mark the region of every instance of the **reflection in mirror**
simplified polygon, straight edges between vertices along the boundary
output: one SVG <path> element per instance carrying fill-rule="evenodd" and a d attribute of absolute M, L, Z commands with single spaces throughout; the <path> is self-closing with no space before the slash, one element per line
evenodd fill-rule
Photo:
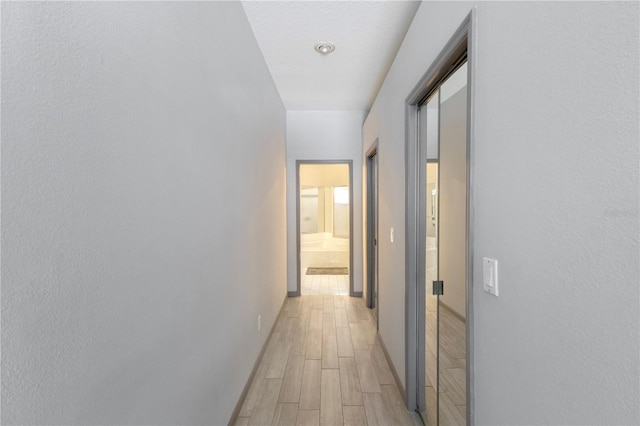
<path fill-rule="evenodd" d="M 439 142 L 438 210 L 438 278 L 444 282 L 444 294 L 439 296 L 438 305 L 438 424 L 466 424 L 466 311 L 467 289 L 466 273 L 467 241 L 467 136 L 466 128 L 467 118 L 467 67 L 465 63 L 443 82 L 440 89 L 439 130 Z"/>
<path fill-rule="evenodd" d="M 437 223 L 437 192 L 438 162 L 428 162 L 426 166 L 427 183 L 426 188 L 427 193 L 426 250 L 425 268 L 426 272 L 426 318 L 425 359 L 425 393 L 427 405 L 427 424 L 432 425 L 437 424 L 436 418 L 437 414 L 437 373 L 438 325 L 437 321 L 438 313 L 438 298 L 430 291 L 432 282 L 438 280 Z"/>
<path fill-rule="evenodd" d="M 466 425 L 466 315 L 467 195 L 467 138 L 466 134 L 467 112 L 467 70 L 465 62 L 443 82 L 419 108 L 420 148 L 426 149 L 425 168 L 424 206 L 425 258 L 425 383 L 426 412 L 422 415 L 427 425 Z M 432 284 L 435 280 L 443 283 L 443 292 L 433 296 Z"/>
<path fill-rule="evenodd" d="M 437 297 L 432 292 L 432 282 L 438 280 L 438 173 L 439 103 L 439 89 L 431 97 L 423 108 L 422 134 L 426 144 L 426 191 L 425 195 L 426 211 L 425 277 L 426 292 L 425 327 L 425 381 L 426 419 L 428 425 L 437 425 L 437 401 L 438 379 L 437 373 L 438 363 L 438 308 Z"/>

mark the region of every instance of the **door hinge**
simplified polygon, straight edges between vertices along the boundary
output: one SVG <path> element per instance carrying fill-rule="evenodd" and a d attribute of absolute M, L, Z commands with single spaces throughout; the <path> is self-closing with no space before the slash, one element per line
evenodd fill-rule
<path fill-rule="evenodd" d="M 443 281 L 433 281 L 432 284 L 433 288 L 432 286 L 433 295 L 443 295 L 444 283 Z"/>

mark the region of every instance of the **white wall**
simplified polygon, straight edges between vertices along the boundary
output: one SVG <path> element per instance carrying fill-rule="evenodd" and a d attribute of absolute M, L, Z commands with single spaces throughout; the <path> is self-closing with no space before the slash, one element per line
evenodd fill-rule
<path fill-rule="evenodd" d="M 364 112 L 360 111 L 287 111 L 287 155 L 287 273 L 288 291 L 295 292 L 297 287 L 296 236 L 296 160 L 353 160 L 353 183 L 352 187 L 353 207 L 353 268 L 354 292 L 362 292 L 362 152 L 361 147 Z"/>
<path fill-rule="evenodd" d="M 475 80 L 474 200 L 474 335 L 476 424 L 639 424 L 639 403 L 639 232 L 638 53 L 639 3 L 477 2 L 477 18 Z M 363 145 L 366 149 L 378 137 L 380 145 L 380 331 L 400 376 L 404 379 L 404 100 L 473 6 L 470 2 L 423 2 L 363 127 Z M 500 298 L 482 292 L 482 256 L 499 259 Z M 392 225 L 396 230 L 395 245 L 382 237 Z"/>
<path fill-rule="evenodd" d="M 239 2 L 144 3 L 126 2 L 14 3 L 2 2 L 2 424 L 226 424 L 285 296 L 285 111 Z M 263 314 L 263 331 L 257 333 L 257 314 Z"/>

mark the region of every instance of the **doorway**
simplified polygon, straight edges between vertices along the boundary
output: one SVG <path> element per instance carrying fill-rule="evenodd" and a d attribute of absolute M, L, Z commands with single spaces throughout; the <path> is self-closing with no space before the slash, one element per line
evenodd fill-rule
<path fill-rule="evenodd" d="M 304 161 L 300 160 L 296 162 L 297 176 L 297 293 L 307 295 L 353 295 L 353 250 L 352 237 L 353 233 L 352 166 L 352 161 Z"/>
<path fill-rule="evenodd" d="M 367 245 L 366 243 L 367 263 L 367 282 L 366 303 L 367 307 L 371 309 L 376 319 L 376 328 L 378 328 L 379 321 L 378 280 L 378 163 L 377 140 L 374 145 L 368 152 L 366 156 L 367 191 L 366 195 Z"/>
<path fill-rule="evenodd" d="M 407 242 L 407 406 L 419 411 L 426 425 L 469 425 L 473 416 L 472 373 L 472 328 L 473 322 L 471 244 L 470 224 L 472 219 L 471 184 L 471 88 L 471 34 L 472 12 L 462 24 L 407 100 L 407 126 L 416 129 L 407 135 L 407 232 L 413 239 Z"/>

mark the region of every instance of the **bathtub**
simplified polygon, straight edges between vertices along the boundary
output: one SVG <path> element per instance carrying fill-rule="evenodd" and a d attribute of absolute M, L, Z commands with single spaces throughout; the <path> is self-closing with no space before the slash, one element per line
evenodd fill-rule
<path fill-rule="evenodd" d="M 313 234 L 302 234 L 300 244 L 300 257 L 301 275 L 304 276 L 308 267 L 349 267 L 349 239 L 345 238 L 334 238 L 331 233 L 315 233 Z"/>

